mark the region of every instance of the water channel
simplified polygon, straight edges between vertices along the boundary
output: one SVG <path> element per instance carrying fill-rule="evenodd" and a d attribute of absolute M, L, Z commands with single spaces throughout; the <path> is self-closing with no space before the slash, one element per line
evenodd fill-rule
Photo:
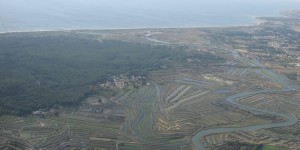
<path fill-rule="evenodd" d="M 267 93 L 289 92 L 296 89 L 294 85 L 291 83 L 284 77 L 267 68 L 256 60 L 252 60 L 241 57 L 236 51 L 233 51 L 232 54 L 234 57 L 236 59 L 246 63 L 254 67 L 258 67 L 259 69 L 255 70 L 260 73 L 264 74 L 274 81 L 278 83 L 282 86 L 282 89 L 268 89 L 257 91 L 247 91 L 239 93 L 238 93 L 227 98 L 226 99 L 227 102 L 235 107 L 237 107 L 243 110 L 248 111 L 255 114 L 268 114 L 277 116 L 285 119 L 285 121 L 284 122 L 280 122 L 260 125 L 254 125 L 235 128 L 215 128 L 204 130 L 200 130 L 193 135 L 192 140 L 195 149 L 200 150 L 205 150 L 205 145 L 201 141 L 202 138 L 206 136 L 213 134 L 222 133 L 227 133 L 239 131 L 252 131 L 262 129 L 288 126 L 296 124 L 298 121 L 296 117 L 276 112 L 274 112 L 267 110 L 263 110 L 249 106 L 241 104 L 237 102 L 240 98 L 247 97 L 258 94 Z"/>

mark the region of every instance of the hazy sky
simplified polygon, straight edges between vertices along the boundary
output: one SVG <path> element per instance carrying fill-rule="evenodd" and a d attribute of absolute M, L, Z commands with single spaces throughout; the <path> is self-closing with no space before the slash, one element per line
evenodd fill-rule
<path fill-rule="evenodd" d="M 105 28 L 114 27 L 119 28 L 124 27 L 128 28 L 143 27 L 163 26 L 167 27 L 172 26 L 190 26 L 207 25 L 237 23 L 247 23 L 246 19 L 251 20 L 248 18 L 259 16 L 277 16 L 279 11 L 289 9 L 300 9 L 300 0 L 0 0 L 0 32 L 4 30 L 20 30 L 24 28 L 32 29 L 65 28 Z"/>

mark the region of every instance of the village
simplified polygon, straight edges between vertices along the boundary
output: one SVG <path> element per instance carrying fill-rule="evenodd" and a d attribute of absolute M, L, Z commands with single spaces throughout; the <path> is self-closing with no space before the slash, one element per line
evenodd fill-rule
<path fill-rule="evenodd" d="M 114 75 L 108 74 L 108 80 L 102 83 L 99 83 L 98 86 L 102 88 L 107 88 L 116 87 L 120 89 L 122 89 L 126 87 L 127 86 L 139 87 L 145 84 L 145 77 L 140 76 L 136 76 L 132 75 L 133 76 L 127 76 L 123 74 L 119 75 Z"/>

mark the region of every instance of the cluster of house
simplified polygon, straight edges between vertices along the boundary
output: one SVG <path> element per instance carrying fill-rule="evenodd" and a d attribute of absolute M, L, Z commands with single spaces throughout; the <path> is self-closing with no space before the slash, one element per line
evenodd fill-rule
<path fill-rule="evenodd" d="M 285 43 L 281 43 L 276 41 L 271 41 L 273 42 L 269 42 L 268 45 L 274 48 L 281 48 L 281 46 Z"/>
<path fill-rule="evenodd" d="M 46 115 L 48 112 L 45 110 L 40 109 L 40 110 L 33 111 L 32 114 L 35 115 Z"/>
<path fill-rule="evenodd" d="M 117 87 L 121 89 L 123 89 L 126 85 L 130 85 L 131 84 L 138 87 L 142 85 L 142 81 L 144 78 L 140 76 L 129 76 L 129 77 L 125 75 L 109 75 L 109 79 L 104 83 L 100 83 L 99 86 L 103 88 Z"/>
<path fill-rule="evenodd" d="M 257 59 L 257 55 L 253 53 L 249 52 L 250 53 L 241 53 L 242 56 L 249 59 Z"/>

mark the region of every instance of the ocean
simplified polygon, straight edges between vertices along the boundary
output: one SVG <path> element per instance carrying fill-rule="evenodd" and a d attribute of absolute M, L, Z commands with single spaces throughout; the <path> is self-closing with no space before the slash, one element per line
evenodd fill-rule
<path fill-rule="evenodd" d="M 216 26 L 228 26 L 251 25 L 256 23 L 256 17 L 265 16 L 280 16 L 281 11 L 293 9 L 300 9 L 300 0 L 25 0 L 0 0 L 0 32 L 36 31 L 45 30 L 61 30 L 84 29 L 116 29 L 155 28 L 170 28 L 193 27 Z"/>

